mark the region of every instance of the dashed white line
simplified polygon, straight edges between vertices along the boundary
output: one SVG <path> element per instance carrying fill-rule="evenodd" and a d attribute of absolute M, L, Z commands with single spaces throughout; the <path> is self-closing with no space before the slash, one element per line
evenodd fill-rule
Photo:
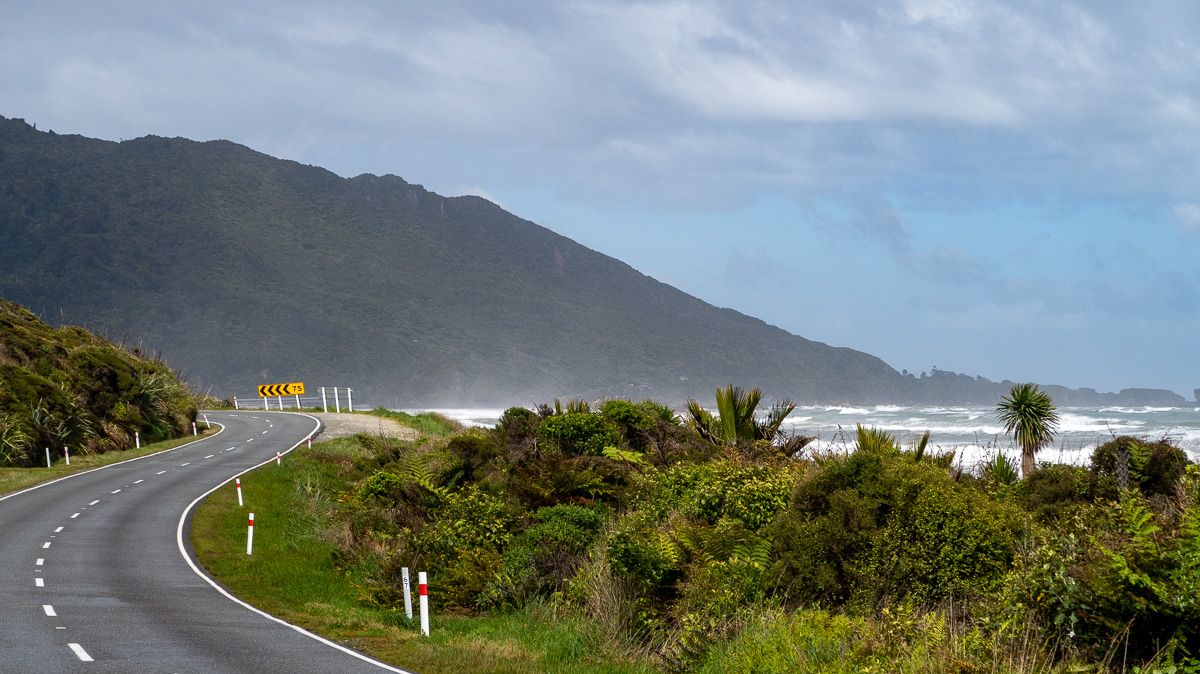
<path fill-rule="evenodd" d="M 123 490 L 121 489 L 117 489 L 113 491 L 110 493 L 115 494 L 119 493 Z"/>
<path fill-rule="evenodd" d="M 48 541 L 43 544 L 43 549 L 46 549 L 50 547 L 51 543 L 52 542 Z"/>
<path fill-rule="evenodd" d="M 55 533 L 57 533 L 61 532 L 64 528 L 63 526 L 60 526 L 55 529 Z"/>
<path fill-rule="evenodd" d="M 191 462 L 186 462 L 181 464 L 180 463 L 180 467 L 184 467 L 191 464 L 189 463 Z"/>
<path fill-rule="evenodd" d="M 251 442 L 255 439 L 254 438 L 250 438 L 246 440 L 247 443 Z"/>
<path fill-rule="evenodd" d="M 74 519 L 78 517 L 80 514 L 78 511 L 70 516 L 70 519 Z"/>
<path fill-rule="evenodd" d="M 264 435 L 268 433 L 270 431 L 265 430 L 260 434 Z"/>
<path fill-rule="evenodd" d="M 205 456 L 204 459 L 209 459 L 214 457 L 215 455 L 210 454 L 210 455 Z"/>
<path fill-rule="evenodd" d="M 40 577 L 34 578 L 35 582 L 35 586 L 38 587 L 44 587 L 44 579 Z"/>
<path fill-rule="evenodd" d="M 80 644 L 76 643 L 68 643 L 68 646 L 81 661 L 86 662 L 94 661 L 92 657 L 86 652 Z"/>
<path fill-rule="evenodd" d="M 144 480 L 145 479 L 140 479 L 133 482 L 135 485 L 143 482 Z"/>
<path fill-rule="evenodd" d="M 36 566 L 40 566 L 44 565 L 44 558 L 37 558 L 36 562 L 35 563 Z"/>
<path fill-rule="evenodd" d="M 43 605 L 42 607 L 47 617 L 56 617 L 57 615 L 52 605 Z"/>
<path fill-rule="evenodd" d="M 99 503 L 100 502 L 97 498 L 97 500 L 94 500 L 87 505 L 92 506 L 93 506 Z"/>
<path fill-rule="evenodd" d="M 156 473 L 156 475 L 161 475 L 166 473 L 168 471 L 164 470 Z"/>

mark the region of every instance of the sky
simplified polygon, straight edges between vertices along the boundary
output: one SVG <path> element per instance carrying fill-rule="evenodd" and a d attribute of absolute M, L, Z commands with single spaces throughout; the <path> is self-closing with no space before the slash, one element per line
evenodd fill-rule
<path fill-rule="evenodd" d="M 717 306 L 732 307 L 807 338 L 866 351 L 912 373 L 938 369 L 1112 391 L 1128 387 L 1170 388 L 1188 397 L 1200 383 L 1200 43 L 1200 4 L 1189 2 L 755 2 L 345 2 L 71 2 L 0 2 L 0 115 L 23 118 L 40 128 L 120 141 L 149 134 L 231 140 L 272 155 L 328 168 L 339 175 L 394 174 L 444 195 L 475 194 Z"/>

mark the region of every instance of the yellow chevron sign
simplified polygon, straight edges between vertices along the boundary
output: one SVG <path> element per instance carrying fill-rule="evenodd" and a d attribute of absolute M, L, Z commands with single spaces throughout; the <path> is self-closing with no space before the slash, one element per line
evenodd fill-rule
<path fill-rule="evenodd" d="M 304 383 L 300 382 L 292 383 L 270 384 L 259 385 L 257 390 L 260 397 L 272 397 L 288 395 L 301 395 L 305 393 Z"/>

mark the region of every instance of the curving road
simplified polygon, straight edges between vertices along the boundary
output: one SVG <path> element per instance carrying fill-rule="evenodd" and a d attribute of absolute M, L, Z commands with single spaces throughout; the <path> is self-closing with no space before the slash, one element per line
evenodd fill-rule
<path fill-rule="evenodd" d="M 304 415 L 246 411 L 207 413 L 210 420 L 224 425 L 220 433 L 183 447 L 74 476 L 0 499 L 0 672 L 179 672 L 244 674 L 257 671 L 332 673 L 402 671 L 373 661 L 269 617 L 230 598 L 197 571 L 188 556 L 186 513 L 203 495 L 241 473 L 299 445 L 319 427 L 316 419 Z"/>

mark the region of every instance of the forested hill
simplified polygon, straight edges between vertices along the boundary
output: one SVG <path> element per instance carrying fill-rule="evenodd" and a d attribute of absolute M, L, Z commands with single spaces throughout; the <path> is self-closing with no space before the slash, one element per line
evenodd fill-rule
<path fill-rule="evenodd" d="M 38 131 L 24 121 L 0 118 L 0 294 L 39 311 L 158 351 L 195 384 L 220 392 L 246 391 L 258 383 L 301 380 L 314 384 L 354 386 L 365 399 L 387 404 L 485 404 L 566 396 L 709 397 L 714 387 L 732 382 L 761 386 L 771 395 L 809 401 L 858 402 L 944 399 L 935 388 L 901 375 L 875 356 L 807 340 L 735 311 L 715 307 L 476 197 L 445 198 L 394 176 L 342 178 L 326 170 L 268 156 L 229 142 L 146 137 L 118 143 Z"/>

